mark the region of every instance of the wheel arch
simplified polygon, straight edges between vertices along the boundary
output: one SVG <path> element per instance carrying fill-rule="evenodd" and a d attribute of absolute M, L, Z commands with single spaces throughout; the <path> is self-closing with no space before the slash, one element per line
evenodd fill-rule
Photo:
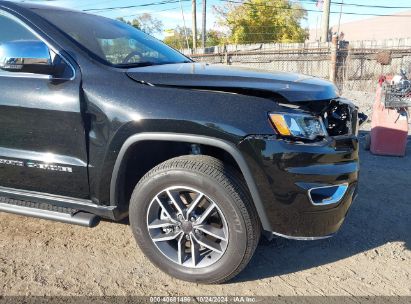
<path fill-rule="evenodd" d="M 148 141 L 178 142 L 183 143 L 205 145 L 221 149 L 230 155 L 236 163 L 242 174 L 252 197 L 255 206 L 261 222 L 262 226 L 265 231 L 271 231 L 271 226 L 267 218 L 260 195 L 248 165 L 241 153 L 233 143 L 217 138 L 187 134 L 169 133 L 154 133 L 148 132 L 130 136 L 123 144 L 118 154 L 112 173 L 110 185 L 110 205 L 118 205 L 120 196 L 121 183 L 122 181 L 121 177 L 124 172 L 126 163 L 127 161 L 126 156 L 128 152 L 136 144 Z"/>

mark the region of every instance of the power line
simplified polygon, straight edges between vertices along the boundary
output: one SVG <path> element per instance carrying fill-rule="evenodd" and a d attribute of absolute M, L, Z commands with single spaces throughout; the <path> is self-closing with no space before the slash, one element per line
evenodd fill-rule
<path fill-rule="evenodd" d="M 267 5 L 263 4 L 246 2 L 242 2 L 233 0 L 219 0 L 222 2 L 226 2 L 236 4 L 243 4 L 253 6 L 271 7 L 274 8 L 282 10 L 289 10 L 304 11 L 309 12 L 322 13 L 321 11 L 309 9 L 291 7 Z M 343 12 L 343 14 L 348 15 L 372 16 L 391 17 L 411 17 L 411 15 L 386 14 L 379 14 L 365 13 Z M 334 14 L 340 14 L 340 12 L 332 11 L 329 13 Z"/>
<path fill-rule="evenodd" d="M 351 3 L 346 3 L 342 1 L 340 2 L 336 2 L 334 1 L 330 4 L 334 5 L 353 6 L 357 7 L 376 8 L 395 9 L 411 9 L 411 6 L 392 6 L 374 5 L 361 4 Z M 317 3 L 317 0 L 298 0 L 301 2 L 313 3 Z"/>
<path fill-rule="evenodd" d="M 166 0 L 164 1 L 154 2 L 137 5 L 121 6 L 114 7 L 98 8 L 94 8 L 88 9 L 82 10 L 86 12 L 97 11 L 107 11 L 121 9 L 127 9 L 145 7 L 154 6 L 170 4 L 179 3 L 179 0 Z M 180 0 L 183 2 L 192 1 L 190 0 Z"/>
<path fill-rule="evenodd" d="M 165 1 L 153 2 L 144 4 L 136 5 L 123 6 L 100 8 L 95 8 L 85 9 L 82 11 L 104 11 L 122 9 L 126 9 L 153 6 L 171 4 L 180 2 L 177 0 L 163 0 Z M 351 3 L 336 2 L 332 2 L 332 5 L 338 5 L 359 7 L 372 8 L 395 9 L 411 9 L 411 6 L 393 6 L 375 5 L 371 5 Z M 386 14 L 358 13 L 351 12 L 346 12 L 342 14 L 358 15 L 381 16 L 398 16 L 400 15 Z M 236 4 L 240 4 L 255 5 L 274 7 L 273 5 L 256 4 L 247 2 L 243 2 L 232 0 L 219 0 L 223 2 L 228 2 Z M 301 10 L 312 12 L 320 12 L 316 10 L 294 8 L 280 7 L 276 7 L 282 9 Z M 79 6 L 78 8 L 85 7 L 91 5 L 100 4 L 110 2 L 113 0 L 98 2 Z M 317 0 L 299 0 L 299 2 L 312 3 L 317 3 Z M 18 2 L 34 2 L 37 0 L 22 0 Z M 182 0 L 180 1 L 187 2 L 191 0 Z M 410 17 L 410 15 L 402 15 L 406 17 Z M 336 14 L 340 12 L 330 12 Z M 56 0 L 48 0 L 51 1 L 58 1 Z"/>
<path fill-rule="evenodd" d="M 112 0 L 109 0 L 105 1 L 101 1 L 90 3 L 89 3 L 75 7 L 78 8 L 82 8 L 91 6 L 95 5 L 99 5 L 104 4 L 110 2 L 112 2 Z"/>
<path fill-rule="evenodd" d="M 151 14 L 155 14 L 167 11 L 172 11 L 177 10 L 181 7 L 178 6 L 176 7 L 170 8 L 159 10 L 153 11 L 151 12 L 152 11 L 148 12 Z M 132 14 L 120 16 L 116 17 L 118 18 L 124 18 L 136 16 L 141 15 L 141 13 L 134 13 L 136 14 Z M 189 7 L 186 5 L 187 6 L 182 6 L 185 8 Z"/>

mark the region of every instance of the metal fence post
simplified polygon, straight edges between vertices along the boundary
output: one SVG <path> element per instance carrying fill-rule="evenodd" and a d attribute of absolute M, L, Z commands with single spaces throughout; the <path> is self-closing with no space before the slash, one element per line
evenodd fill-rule
<path fill-rule="evenodd" d="M 336 79 L 337 61 L 338 42 L 338 38 L 337 35 L 333 35 L 332 40 L 331 47 L 330 70 L 329 80 L 335 83 Z"/>
<path fill-rule="evenodd" d="M 352 66 L 352 62 L 351 57 L 352 47 L 350 46 L 348 46 L 347 51 L 347 55 L 346 60 L 344 65 L 343 74 L 343 83 L 344 89 L 347 88 L 348 88 L 350 76 L 349 72 Z"/>

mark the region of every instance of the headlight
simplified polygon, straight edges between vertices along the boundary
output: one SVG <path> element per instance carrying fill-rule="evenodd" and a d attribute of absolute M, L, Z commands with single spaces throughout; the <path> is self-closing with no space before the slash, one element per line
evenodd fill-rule
<path fill-rule="evenodd" d="M 306 114 L 288 113 L 270 113 L 269 116 L 271 122 L 280 135 L 285 136 L 313 140 L 318 137 L 323 137 L 327 135 L 327 131 L 323 122 L 321 118 L 312 116 Z"/>

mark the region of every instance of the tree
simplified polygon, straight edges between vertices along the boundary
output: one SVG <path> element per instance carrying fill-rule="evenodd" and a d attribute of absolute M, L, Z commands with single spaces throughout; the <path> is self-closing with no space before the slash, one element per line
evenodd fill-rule
<path fill-rule="evenodd" d="M 137 19 L 133 19 L 132 21 L 125 20 L 123 17 L 120 17 L 116 19 L 118 20 L 125 23 L 138 29 L 141 30 L 141 26 L 139 21 Z"/>
<path fill-rule="evenodd" d="M 163 25 L 162 21 L 155 18 L 150 14 L 148 13 L 144 13 L 140 15 L 136 17 L 137 18 L 132 21 L 137 21 L 139 25 L 141 30 L 148 34 L 152 35 L 157 33 L 161 33 L 163 30 Z"/>
<path fill-rule="evenodd" d="M 225 38 L 223 33 L 219 31 L 215 30 L 208 30 L 207 33 L 206 45 L 207 47 L 216 46 L 223 44 L 225 42 Z"/>
<path fill-rule="evenodd" d="M 164 38 L 163 42 L 176 49 L 187 49 L 187 41 L 185 35 L 187 34 L 188 41 L 189 45 L 189 48 L 192 48 L 193 44 L 192 32 L 191 29 L 187 28 L 184 31 L 184 27 L 177 26 L 174 30 L 173 36 L 168 36 Z M 224 39 L 224 34 L 218 31 L 214 30 L 208 30 L 207 33 L 207 38 L 206 47 L 215 46 L 222 44 Z"/>
<path fill-rule="evenodd" d="M 220 24 L 229 30 L 228 42 L 233 43 L 252 43 L 275 42 L 302 42 L 308 37 L 308 32 L 300 26 L 301 21 L 306 18 L 306 12 L 299 3 L 292 3 L 288 0 L 250 0 L 240 4 L 229 3 L 220 7 L 214 7 Z"/>
<path fill-rule="evenodd" d="M 126 20 L 122 17 L 116 19 L 134 27 L 148 34 L 152 35 L 157 33 L 161 33 L 163 30 L 163 22 L 153 17 L 152 16 L 151 14 L 147 13 L 143 13 L 130 21 Z"/>
<path fill-rule="evenodd" d="M 178 26 L 174 29 L 174 32 L 172 36 L 168 36 L 163 39 L 163 42 L 176 49 L 187 49 L 187 45 L 186 34 L 188 39 L 189 48 L 192 48 L 193 44 L 192 32 L 190 28 L 186 28 Z"/>

